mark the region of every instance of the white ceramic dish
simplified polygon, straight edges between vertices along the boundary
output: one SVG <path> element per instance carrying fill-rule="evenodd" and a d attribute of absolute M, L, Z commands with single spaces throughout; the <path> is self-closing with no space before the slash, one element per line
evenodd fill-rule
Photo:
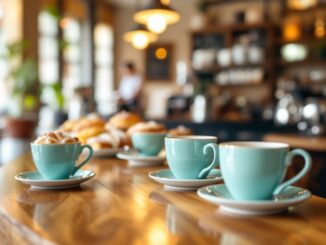
<path fill-rule="evenodd" d="M 110 149 L 94 149 L 93 156 L 94 157 L 102 158 L 105 157 L 111 157 L 116 156 L 116 154 L 124 150 L 122 148 L 118 148 L 112 149 L 112 148 Z"/>
<path fill-rule="evenodd" d="M 310 198 L 311 194 L 308 190 L 294 186 L 290 186 L 285 189 L 280 195 L 274 196 L 274 198 L 270 200 L 244 201 L 237 200 L 233 199 L 233 198 L 224 184 L 220 184 L 218 185 L 214 185 L 208 186 L 198 189 L 197 193 L 200 197 L 209 202 L 219 205 L 219 211 L 223 213 L 227 213 L 235 215 L 249 216 L 254 215 L 266 215 L 278 213 L 282 212 L 288 209 L 288 207 L 296 205 L 301 203 L 305 201 Z"/>
<path fill-rule="evenodd" d="M 95 175 L 94 171 L 88 170 L 78 170 L 75 174 L 75 175 L 70 177 L 69 179 L 51 180 L 44 180 L 40 174 L 36 171 L 24 172 L 20 173 L 15 176 L 15 179 L 27 185 L 29 185 L 33 188 L 38 189 L 44 189 L 49 190 L 64 189 L 71 188 L 79 186 L 82 182 L 84 182 L 94 177 Z"/>
<path fill-rule="evenodd" d="M 161 165 L 164 163 L 165 159 L 165 157 L 160 155 L 154 156 L 148 156 L 142 155 L 135 151 L 125 151 L 127 152 L 122 152 L 117 154 L 117 158 L 125 160 L 129 161 L 128 162 L 129 166 L 136 167 L 156 166 Z"/>
<path fill-rule="evenodd" d="M 216 183 L 222 180 L 221 172 L 220 171 L 215 169 L 210 172 L 206 179 L 175 179 L 170 169 L 163 169 L 165 170 L 160 170 L 149 173 L 149 177 L 155 181 L 159 183 L 164 184 L 164 188 L 167 190 L 178 191 L 184 191 L 197 190 L 198 188 Z"/>

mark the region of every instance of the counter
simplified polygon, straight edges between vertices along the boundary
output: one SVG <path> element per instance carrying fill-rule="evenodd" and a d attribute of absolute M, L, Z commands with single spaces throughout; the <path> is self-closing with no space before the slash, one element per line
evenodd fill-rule
<path fill-rule="evenodd" d="M 276 133 L 271 133 L 267 134 L 263 137 L 263 140 L 268 141 L 280 142 L 289 144 L 291 148 L 301 148 L 307 150 L 311 154 L 312 158 L 312 165 L 311 169 L 308 174 L 303 177 L 296 185 L 307 188 L 313 192 L 313 193 L 326 198 L 326 136 L 305 136 L 296 134 L 282 133 L 284 134 Z M 287 172 L 288 177 L 292 177 L 298 173 L 302 167 L 302 159 L 298 157 L 294 159 L 294 163 L 290 167 L 288 173 Z"/>
<path fill-rule="evenodd" d="M 149 180 L 147 173 L 163 167 L 139 168 L 130 168 L 125 161 L 114 159 L 95 159 L 86 167 L 96 172 L 96 177 L 82 184 L 80 188 L 52 191 L 46 191 L 34 190 L 14 180 L 14 175 L 19 172 L 35 169 L 29 153 L 12 162 L 0 168 L 0 238 L 3 244 L 137 244 L 242 244 L 255 243 L 277 244 L 292 243 L 309 244 L 326 243 L 326 199 L 314 196 L 306 202 L 298 206 L 292 208 L 286 213 L 271 216 L 242 218 L 220 214 L 217 210 L 217 206 L 208 203 L 200 199 L 195 192 L 166 192 L 161 185 Z"/>
<path fill-rule="evenodd" d="M 275 125 L 274 121 L 264 121 L 260 120 L 252 121 L 207 121 L 202 123 L 198 123 L 185 120 L 160 120 L 169 128 L 173 128 L 179 125 L 183 125 L 192 129 L 194 134 L 201 135 L 213 135 L 218 137 L 220 142 L 226 141 L 243 140 L 261 140 L 265 134 L 276 133 L 297 133 L 297 129 L 296 126 L 281 126 Z"/>
<path fill-rule="evenodd" d="M 324 136 L 304 136 L 296 134 L 286 134 L 272 133 L 264 136 L 263 140 L 270 141 L 281 142 L 289 144 L 291 147 L 296 148 L 301 148 L 305 149 L 309 151 L 318 152 L 322 152 L 326 154 L 326 137 Z"/>

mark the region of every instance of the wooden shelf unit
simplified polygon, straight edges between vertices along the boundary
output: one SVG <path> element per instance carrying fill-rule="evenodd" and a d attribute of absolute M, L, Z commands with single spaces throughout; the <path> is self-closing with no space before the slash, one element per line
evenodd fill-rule
<path fill-rule="evenodd" d="M 304 14 L 309 14 L 317 12 L 323 10 L 321 11 L 326 11 L 326 4 L 316 4 L 318 5 L 309 8 L 300 10 L 301 9 L 288 9 L 285 5 L 283 8 L 283 14 L 286 15 L 290 15 L 295 14 L 293 15 Z"/>
<path fill-rule="evenodd" d="M 231 52 L 232 47 L 235 43 L 237 36 L 254 31 L 259 31 L 261 35 L 265 35 L 262 38 L 262 47 L 265 53 L 263 61 L 260 63 L 247 63 L 239 65 L 233 64 L 226 66 L 219 66 L 215 59 L 215 64 L 201 69 L 192 68 L 197 77 L 201 75 L 207 75 L 216 76 L 219 72 L 234 69 L 244 69 L 248 68 L 261 67 L 265 75 L 263 80 L 259 83 L 237 84 L 218 85 L 212 81 L 212 83 L 222 88 L 232 88 L 243 87 L 255 89 L 256 86 L 267 85 L 270 87 L 271 99 L 273 96 L 273 92 L 275 81 L 275 59 L 276 61 L 274 45 L 276 40 L 275 35 L 276 28 L 271 22 L 260 22 L 260 23 L 250 24 L 244 24 L 242 23 L 229 25 L 208 27 L 202 30 L 193 32 L 191 33 L 192 43 L 192 50 L 191 54 L 198 49 L 205 49 L 212 48 L 217 50 L 224 48 L 229 48 Z M 220 37 L 222 45 L 213 47 L 207 47 L 203 46 L 202 48 L 195 43 L 197 37 Z"/>
<path fill-rule="evenodd" d="M 285 61 L 281 59 L 278 62 L 279 66 L 307 66 L 311 65 L 316 66 L 326 66 L 326 59 L 315 59 L 307 58 L 307 59 L 299 61 Z"/>
<path fill-rule="evenodd" d="M 283 19 L 295 17 L 300 20 L 300 19 L 305 20 L 306 15 L 311 15 L 311 19 L 308 23 L 302 22 L 305 24 L 302 28 L 302 35 L 299 39 L 293 40 L 284 40 L 281 36 L 277 39 L 276 46 L 278 50 L 281 50 L 282 46 L 289 44 L 301 44 L 306 46 L 308 50 L 308 55 L 304 60 L 296 61 L 285 61 L 282 57 L 281 52 L 279 52 L 277 60 L 277 65 L 280 76 L 282 73 L 286 73 L 289 68 L 292 70 L 300 70 L 304 66 L 312 68 L 320 69 L 322 66 L 326 66 L 326 36 L 319 38 L 314 36 L 313 32 L 313 28 L 314 22 L 309 23 L 316 17 L 318 12 L 318 16 L 323 16 L 324 21 L 326 21 L 326 3 L 320 3 L 313 7 L 301 10 L 293 9 L 289 9 L 286 5 L 284 0 L 282 8 Z M 282 33 L 282 26 L 280 26 L 280 30 Z"/>

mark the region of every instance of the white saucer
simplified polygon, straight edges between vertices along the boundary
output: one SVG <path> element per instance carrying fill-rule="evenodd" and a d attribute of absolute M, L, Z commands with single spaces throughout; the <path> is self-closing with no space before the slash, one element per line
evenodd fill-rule
<path fill-rule="evenodd" d="M 93 153 L 93 157 L 100 157 L 98 158 L 107 157 L 112 157 L 116 155 L 118 153 L 124 150 L 122 148 L 118 148 L 114 149 L 110 148 L 112 149 L 94 149 Z"/>
<path fill-rule="evenodd" d="M 79 186 L 82 182 L 86 181 L 95 176 L 94 172 L 90 170 L 78 170 L 75 174 L 75 175 L 70 177 L 69 179 L 53 180 L 44 180 L 41 175 L 37 171 L 33 171 L 20 173 L 15 176 L 15 179 L 25 184 L 29 185 L 33 188 L 38 189 L 44 189 L 48 190 L 63 189 L 71 188 Z"/>
<path fill-rule="evenodd" d="M 266 215 L 278 213 L 287 210 L 288 207 L 296 205 L 305 201 L 310 198 L 311 194 L 308 190 L 294 186 L 290 186 L 285 189 L 280 195 L 274 196 L 272 200 L 243 201 L 233 199 L 233 198 L 224 184 L 217 185 L 213 185 L 204 187 L 199 189 L 197 193 L 200 197 L 212 203 L 219 205 L 219 212 L 226 213 L 238 215 Z"/>
<path fill-rule="evenodd" d="M 206 179 L 175 179 L 170 169 L 163 169 L 165 170 L 160 170 L 152 172 L 149 173 L 149 177 L 156 181 L 157 182 L 164 184 L 164 188 L 167 190 L 180 191 L 185 191 L 196 190 L 201 187 L 213 184 L 218 182 L 222 180 L 222 178 L 220 170 L 215 170 L 217 169 L 212 170 Z"/>
<path fill-rule="evenodd" d="M 125 151 L 127 152 L 122 152 L 117 154 L 117 158 L 125 160 L 129 161 L 128 162 L 129 166 L 136 167 L 153 166 L 162 165 L 165 160 L 165 157 L 163 156 L 157 155 L 159 156 L 148 156 L 142 155 L 135 151 Z"/>

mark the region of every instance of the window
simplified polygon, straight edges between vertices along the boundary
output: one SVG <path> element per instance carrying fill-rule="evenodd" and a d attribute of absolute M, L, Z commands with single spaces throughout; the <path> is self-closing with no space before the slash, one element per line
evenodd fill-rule
<path fill-rule="evenodd" d="M 42 86 L 50 85 L 59 82 L 59 50 L 58 29 L 58 25 L 59 17 L 47 10 L 42 10 L 38 16 L 38 30 L 39 34 L 38 43 L 38 53 L 39 63 L 38 68 L 39 80 Z M 54 127 L 53 122 L 53 114 L 50 105 L 56 105 L 56 99 L 51 89 L 43 89 L 40 100 L 46 105 L 41 108 L 40 113 L 40 117 L 39 128 L 40 132 L 45 131 Z"/>
<path fill-rule="evenodd" d="M 58 39 L 57 34 L 58 36 L 58 21 L 57 17 L 44 10 L 39 15 L 38 19 L 39 39 L 38 45 L 39 61 L 39 77 L 41 84 L 52 84 L 59 81 L 59 65 L 58 60 L 59 54 Z"/>
<path fill-rule="evenodd" d="M 60 25 L 63 31 L 64 48 L 63 51 L 63 90 L 64 94 L 67 99 L 71 98 L 74 93 L 75 88 L 79 87 L 81 84 L 81 58 L 80 54 L 81 46 L 81 26 L 80 22 L 76 19 L 67 17 L 60 20 Z"/>
<path fill-rule="evenodd" d="M 6 75 L 8 70 L 8 67 L 6 61 L 2 58 L 0 58 L 0 113 L 5 110 L 6 106 L 7 96 L 7 90 L 5 82 Z M 4 32 L 3 28 L 0 23 L 0 57 L 2 57 L 5 51 L 5 47 Z M 0 10 L 0 14 L 2 10 Z"/>
<path fill-rule="evenodd" d="M 113 85 L 114 87 L 113 78 L 113 31 L 111 27 L 106 24 L 101 23 L 96 25 L 94 34 L 95 50 L 95 78 L 96 76 L 95 85 L 95 99 L 97 103 L 99 113 L 105 115 L 115 112 L 116 108 L 116 97 L 113 92 Z"/>

